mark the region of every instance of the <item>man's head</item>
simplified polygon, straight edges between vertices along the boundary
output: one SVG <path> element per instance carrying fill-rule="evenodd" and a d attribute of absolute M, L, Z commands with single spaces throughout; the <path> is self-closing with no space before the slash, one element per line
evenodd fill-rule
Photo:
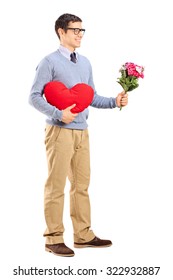
<path fill-rule="evenodd" d="M 75 48 L 80 47 L 80 43 L 83 35 L 85 31 L 86 30 L 82 29 L 82 20 L 78 17 L 74 15 L 65 13 L 67 14 L 64 14 L 62 15 L 56 20 L 55 25 L 55 30 L 59 39 L 60 39 L 61 44 L 66 47 L 72 51 L 76 50 L 75 49 Z"/>

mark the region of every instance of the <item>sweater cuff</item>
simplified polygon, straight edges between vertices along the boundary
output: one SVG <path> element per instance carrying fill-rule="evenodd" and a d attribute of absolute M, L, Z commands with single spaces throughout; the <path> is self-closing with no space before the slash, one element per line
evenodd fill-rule
<path fill-rule="evenodd" d="M 62 111 L 56 108 L 55 109 L 53 113 L 52 118 L 56 120 L 62 121 Z"/>

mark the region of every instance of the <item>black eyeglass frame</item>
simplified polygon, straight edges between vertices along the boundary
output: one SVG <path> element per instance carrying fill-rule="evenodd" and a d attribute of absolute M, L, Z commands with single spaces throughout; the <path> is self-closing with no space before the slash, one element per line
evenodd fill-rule
<path fill-rule="evenodd" d="M 69 28 L 71 27 L 67 28 L 67 30 L 73 30 L 75 35 L 79 35 L 79 34 L 81 31 L 84 36 L 85 30 L 86 29 L 74 28 Z"/>

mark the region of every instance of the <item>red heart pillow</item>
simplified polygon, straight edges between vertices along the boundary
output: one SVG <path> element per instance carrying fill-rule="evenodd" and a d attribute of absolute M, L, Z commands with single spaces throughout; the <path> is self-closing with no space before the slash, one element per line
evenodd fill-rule
<path fill-rule="evenodd" d="M 52 81 L 48 83 L 47 83 L 44 88 L 44 94 L 46 98 L 47 102 L 56 107 L 60 110 L 62 110 L 74 104 L 76 104 L 76 106 L 70 111 L 73 113 L 77 113 L 81 112 L 90 105 L 93 99 L 94 95 L 94 90 L 89 85 L 82 83 L 77 84 L 70 89 L 69 89 L 62 83 L 58 81 Z"/>

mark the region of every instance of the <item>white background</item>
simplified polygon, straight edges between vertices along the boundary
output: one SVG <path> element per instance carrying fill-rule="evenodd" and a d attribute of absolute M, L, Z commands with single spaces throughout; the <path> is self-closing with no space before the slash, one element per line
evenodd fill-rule
<path fill-rule="evenodd" d="M 6 279 L 13 279 L 13 269 L 18 267 L 27 268 L 33 267 L 42 268 L 65 268 L 69 265 L 73 268 L 98 268 L 98 275 L 94 279 L 164 279 L 172 279 L 172 216 L 173 210 L 171 189 L 173 185 L 172 172 L 173 144 L 172 127 L 173 114 L 172 109 L 172 68 L 173 64 L 172 24 L 171 0 L 141 1 L 137 0 L 111 1 L 48 0 L 26 1 L 22 0 L 10 1 L 6 0 L 0 8 L 1 50 L 0 54 L 1 88 L 1 141 L 0 150 L 1 172 L 0 218 L 1 226 L 1 274 Z M 92 64 L 95 84 L 98 94 L 106 96 L 115 96 L 122 90 L 116 81 L 119 68 L 124 62 L 129 61 L 145 66 L 145 78 L 141 80 L 139 88 L 129 94 L 129 106 L 121 110 L 99 110 L 90 108 L 89 126 L 91 151 L 91 175 L 90 194 L 92 210 L 92 229 L 101 238 L 111 239 L 114 246 L 104 249 L 75 249 L 75 258 L 61 258 L 45 252 L 43 233 L 45 229 L 43 210 L 43 193 L 47 172 L 44 142 L 45 117 L 28 105 L 28 98 L 38 62 L 45 56 L 58 48 L 59 42 L 54 31 L 54 22 L 62 13 L 75 13 L 83 19 L 83 27 L 87 29 L 81 47 L 78 51 L 89 58 Z M 161 266 L 159 276 L 106 276 L 107 266 Z M 65 243 L 73 249 L 73 234 L 69 211 L 69 184 L 67 180 L 64 217 L 65 231 Z M 84 279 L 90 279 L 91 276 L 80 276 Z M 47 276 L 48 280 L 59 276 Z M 35 279 L 37 276 L 31 276 L 27 279 Z M 26 279 L 26 275 L 19 278 Z"/>

